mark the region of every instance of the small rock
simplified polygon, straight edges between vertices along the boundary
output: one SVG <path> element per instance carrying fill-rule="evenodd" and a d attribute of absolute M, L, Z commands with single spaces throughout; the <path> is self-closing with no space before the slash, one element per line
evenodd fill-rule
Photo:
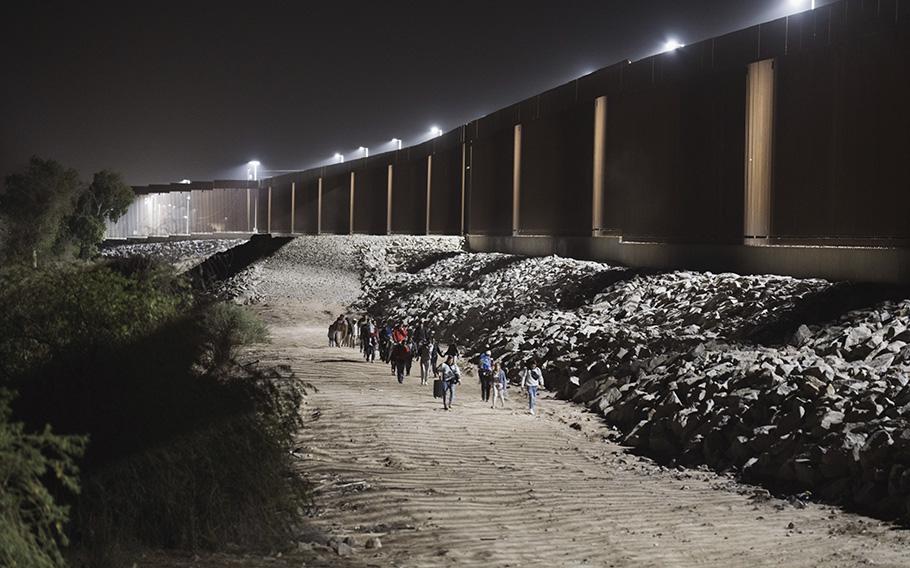
<path fill-rule="evenodd" d="M 343 542 L 338 542 L 335 548 L 336 553 L 340 556 L 346 557 L 352 555 L 354 551 L 351 546 Z"/>

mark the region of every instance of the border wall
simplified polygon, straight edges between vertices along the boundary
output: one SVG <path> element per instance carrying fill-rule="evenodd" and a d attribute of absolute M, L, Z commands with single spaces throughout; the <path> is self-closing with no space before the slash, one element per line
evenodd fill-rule
<path fill-rule="evenodd" d="M 494 112 L 422 144 L 357 160 L 263 180 L 256 185 L 213 183 L 144 188 L 126 216 L 108 229 L 111 238 L 227 232 L 414 234 L 464 234 L 471 249 L 529 254 L 559 254 L 645 267 L 765 272 L 855 280 L 910 281 L 910 177 L 906 165 L 910 150 L 910 0 L 844 0 L 636 61 L 623 61 Z"/>

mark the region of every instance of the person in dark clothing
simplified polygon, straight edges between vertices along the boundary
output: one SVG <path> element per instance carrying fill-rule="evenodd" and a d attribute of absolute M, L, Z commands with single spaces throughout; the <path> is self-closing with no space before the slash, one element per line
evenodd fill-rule
<path fill-rule="evenodd" d="M 408 348 L 408 353 L 405 364 L 406 375 L 410 377 L 411 368 L 415 353 L 417 348 L 413 341 L 409 339 L 405 341 L 405 344 Z"/>
<path fill-rule="evenodd" d="M 479 357 L 479 377 L 481 385 L 481 398 L 483 402 L 489 402 L 493 382 L 492 359 L 490 351 L 486 351 Z"/>
<path fill-rule="evenodd" d="M 457 346 L 457 337 L 453 336 L 452 340 L 449 344 L 445 354 L 446 357 L 453 356 L 453 361 L 457 362 L 459 355 L 459 350 Z"/>
<path fill-rule="evenodd" d="M 405 365 L 410 356 L 408 347 L 403 343 L 395 343 L 392 349 L 391 357 L 393 369 L 399 383 L 403 385 L 405 374 Z"/>
<path fill-rule="evenodd" d="M 430 363 L 434 378 L 439 377 L 438 368 L 438 361 L 440 357 L 443 357 L 443 353 L 438 342 L 434 338 L 431 342 L 430 355 Z"/>
<path fill-rule="evenodd" d="M 390 340 L 390 331 L 388 326 L 382 326 L 379 331 L 379 352 L 380 358 L 383 363 L 389 363 L 389 354 L 391 349 Z"/>
<path fill-rule="evenodd" d="M 371 363 L 375 361 L 375 353 L 377 345 L 377 341 L 375 336 L 371 334 L 366 334 L 363 339 L 363 347 L 364 357 L 366 361 Z"/>

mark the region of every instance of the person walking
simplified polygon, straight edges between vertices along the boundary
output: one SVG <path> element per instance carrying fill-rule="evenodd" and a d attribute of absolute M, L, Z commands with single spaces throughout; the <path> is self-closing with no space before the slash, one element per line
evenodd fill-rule
<path fill-rule="evenodd" d="M 405 367 L 406 375 L 410 376 L 411 369 L 413 360 L 417 352 L 417 347 L 413 340 L 409 339 L 404 342 L 408 349 L 405 363 Z"/>
<path fill-rule="evenodd" d="M 389 363 L 389 355 L 391 350 L 390 341 L 390 329 L 388 325 L 384 325 L 378 330 L 379 336 L 379 350 L 380 358 L 383 363 Z"/>
<path fill-rule="evenodd" d="M 489 402 L 493 380 L 492 359 L 490 351 L 486 351 L 480 355 L 479 362 L 479 378 L 481 386 L 481 398 L 482 402 Z"/>
<path fill-rule="evenodd" d="M 430 362 L 434 378 L 439 377 L 438 370 L 438 363 L 439 357 L 444 356 L 438 342 L 434 337 L 431 341 Z"/>
<path fill-rule="evenodd" d="M 532 360 L 529 368 L 525 369 L 522 374 L 521 386 L 522 390 L 527 389 L 529 408 L 529 413 L 533 415 L 536 414 L 536 401 L 539 387 L 543 385 L 543 377 L 542 372 L 538 366 L 536 360 Z"/>
<path fill-rule="evenodd" d="M 505 407 L 505 394 L 508 384 L 507 375 L 504 368 L 503 369 L 499 362 L 493 363 L 492 374 L 492 378 L 494 390 L 491 408 L 495 408 L 495 403 L 498 398 L 501 402 L 501 407 Z"/>
<path fill-rule="evenodd" d="M 364 357 L 366 361 L 371 363 L 375 361 L 376 341 L 376 337 L 371 334 L 366 334 L 363 339 L 363 343 Z"/>
<path fill-rule="evenodd" d="M 453 404 L 455 389 L 456 385 L 460 383 L 460 371 L 452 356 L 447 356 L 444 363 L 440 367 L 441 380 L 443 384 L 443 404 L 445 410 L 450 410 Z"/>
<path fill-rule="evenodd" d="M 453 361 L 457 362 L 458 358 L 460 354 L 457 344 L 457 337 L 453 336 L 452 340 L 449 344 L 445 354 L 446 357 L 453 356 Z"/>
<path fill-rule="evenodd" d="M 396 343 L 392 349 L 391 358 L 393 371 L 396 376 L 399 383 L 403 385 L 405 374 L 405 368 L 406 362 L 409 357 L 408 349 L 406 343 Z"/>
<path fill-rule="evenodd" d="M 336 347 L 341 347 L 341 335 L 346 326 L 345 322 L 344 315 L 339 315 L 332 327 L 332 336 L 330 341 L 330 345 Z"/>
<path fill-rule="evenodd" d="M 421 385 L 427 385 L 428 383 L 429 373 L 431 361 L 431 348 L 429 342 L 423 342 L 418 349 L 418 356 L 420 368 Z"/>

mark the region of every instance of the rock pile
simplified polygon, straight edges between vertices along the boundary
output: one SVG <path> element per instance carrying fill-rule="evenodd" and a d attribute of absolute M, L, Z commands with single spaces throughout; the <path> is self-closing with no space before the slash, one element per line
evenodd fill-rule
<path fill-rule="evenodd" d="M 340 308 L 351 304 L 360 296 L 362 285 L 370 287 L 382 273 L 412 270 L 434 259 L 459 252 L 463 249 L 463 240 L 459 237 L 370 236 L 364 235 L 342 236 L 324 235 L 320 236 L 299 236 L 259 259 L 244 270 L 218 284 L 217 296 L 240 303 L 252 304 L 268 301 L 279 302 L 311 302 L 317 300 L 329 306 Z"/>
<path fill-rule="evenodd" d="M 524 258 L 495 254 L 459 254 L 442 259 L 413 273 L 372 273 L 363 301 L 378 318 L 430 321 L 446 341 L 454 335 L 475 354 L 489 344 L 512 372 L 533 356 L 544 361 L 548 387 L 600 413 L 620 429 L 624 442 L 661 458 L 685 465 L 707 464 L 716 469 L 736 469 L 746 477 L 788 491 L 810 491 L 825 498 L 845 502 L 888 517 L 906 516 L 910 502 L 910 302 L 887 302 L 843 315 L 839 320 L 824 325 L 800 326 L 787 345 L 768 346 L 749 341 L 753 333 L 797 313 L 801 303 L 831 289 L 829 282 L 782 277 L 684 272 L 642 274 L 605 265 L 558 258 Z"/>
<path fill-rule="evenodd" d="M 155 258 L 175 266 L 181 272 L 189 269 L 197 265 L 216 253 L 230 249 L 243 243 L 246 239 L 202 239 L 200 240 L 178 240 L 156 242 L 140 243 L 111 244 L 102 248 L 101 253 L 102 257 L 126 257 L 139 256 Z"/>

